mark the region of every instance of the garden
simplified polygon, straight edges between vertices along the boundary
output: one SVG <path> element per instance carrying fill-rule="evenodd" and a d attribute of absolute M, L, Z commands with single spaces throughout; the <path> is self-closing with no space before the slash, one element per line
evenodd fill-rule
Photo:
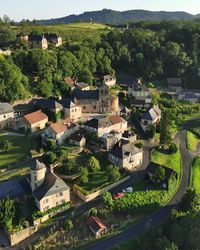
<path fill-rule="evenodd" d="M 198 193 L 200 193 L 200 180 L 199 182 L 200 178 L 200 158 L 199 156 L 194 158 L 191 164 L 191 170 L 190 183 L 190 187 L 196 191 Z"/>
<path fill-rule="evenodd" d="M 186 138 L 186 143 L 188 150 L 193 151 L 193 152 L 196 151 L 200 141 L 198 137 L 192 132 L 191 131 L 187 131 Z"/>

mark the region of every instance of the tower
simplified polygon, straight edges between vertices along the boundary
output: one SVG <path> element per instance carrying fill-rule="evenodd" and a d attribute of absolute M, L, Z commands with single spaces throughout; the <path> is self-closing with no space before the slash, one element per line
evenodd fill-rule
<path fill-rule="evenodd" d="M 109 112 L 110 108 L 110 92 L 109 87 L 105 84 L 103 83 L 99 88 L 99 98 L 101 105 L 101 112 Z"/>
<path fill-rule="evenodd" d="M 41 185 L 42 185 L 45 179 L 46 171 L 46 166 L 42 163 L 37 160 L 33 163 L 35 164 L 31 167 L 31 184 L 30 182 L 31 186 L 32 192 L 36 189 Z"/>

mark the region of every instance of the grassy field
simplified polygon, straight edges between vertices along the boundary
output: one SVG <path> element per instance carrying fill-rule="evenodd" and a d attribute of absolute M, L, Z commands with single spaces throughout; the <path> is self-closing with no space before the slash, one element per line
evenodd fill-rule
<path fill-rule="evenodd" d="M 0 169 L 2 169 L 7 167 L 10 165 L 26 159 L 29 154 L 30 150 L 36 148 L 37 142 L 31 138 L 24 136 L 14 136 L 6 135 L 2 133 L 0 133 L 0 141 L 7 140 L 8 140 L 13 144 L 13 148 L 9 151 L 8 152 L 2 151 L 0 151 Z"/>
<path fill-rule="evenodd" d="M 196 192 L 200 193 L 200 180 L 199 182 L 200 178 L 200 157 L 197 157 L 192 161 L 191 166 L 191 171 L 190 184 L 191 188 L 195 189 L 196 191 Z"/>
<path fill-rule="evenodd" d="M 197 136 L 190 131 L 187 131 L 186 137 L 186 141 L 187 147 L 190 151 L 196 151 L 199 143 L 199 140 Z"/>
<path fill-rule="evenodd" d="M 29 33 L 33 31 L 36 31 L 40 33 L 51 32 L 55 32 L 60 34 L 64 39 L 66 41 L 74 43 L 75 42 L 80 42 L 84 40 L 84 39 L 93 38 L 97 39 L 100 38 L 100 35 L 107 32 L 112 28 L 106 25 L 95 23 L 74 23 L 72 24 L 66 24 L 47 26 L 37 26 L 17 27 L 13 27 L 19 31 L 23 31 L 27 33 Z"/>
<path fill-rule="evenodd" d="M 154 150 L 151 155 L 151 159 L 152 161 L 161 165 L 165 166 L 174 170 L 179 174 L 180 174 L 181 170 L 181 157 L 179 149 L 176 154 L 170 154 L 164 151 L 160 150 Z"/>

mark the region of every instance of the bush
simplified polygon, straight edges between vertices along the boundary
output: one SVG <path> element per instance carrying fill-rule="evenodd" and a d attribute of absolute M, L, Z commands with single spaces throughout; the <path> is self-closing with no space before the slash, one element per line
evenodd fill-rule
<path fill-rule="evenodd" d="M 4 140 L 1 144 L 1 148 L 5 151 L 7 152 L 13 149 L 13 144 L 8 140 Z"/>
<path fill-rule="evenodd" d="M 140 149 L 143 148 L 144 144 L 143 142 L 139 142 L 135 144 L 136 147 Z"/>
<path fill-rule="evenodd" d="M 89 167 L 94 173 L 99 171 L 100 169 L 100 164 L 98 160 L 93 156 L 92 155 L 89 159 L 88 163 Z"/>
<path fill-rule="evenodd" d="M 89 215 L 92 216 L 97 216 L 98 211 L 97 210 L 96 208 L 92 208 L 91 210 L 90 208 Z"/>
<path fill-rule="evenodd" d="M 67 219 L 64 225 L 65 230 L 71 230 L 74 226 L 72 220 L 68 219 L 68 221 Z"/>
<path fill-rule="evenodd" d="M 176 143 L 172 143 L 169 147 L 169 152 L 172 154 L 176 153 L 178 151 L 178 147 Z"/>
<path fill-rule="evenodd" d="M 52 164 L 56 161 L 57 157 L 55 153 L 52 152 L 46 155 L 46 161 L 48 164 Z"/>

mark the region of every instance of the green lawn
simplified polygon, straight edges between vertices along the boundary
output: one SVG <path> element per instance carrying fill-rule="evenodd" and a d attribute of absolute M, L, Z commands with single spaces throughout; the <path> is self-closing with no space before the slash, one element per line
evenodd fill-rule
<path fill-rule="evenodd" d="M 190 151 L 196 151 L 199 143 L 199 139 L 198 138 L 195 134 L 190 131 L 187 131 L 186 137 L 186 141 L 187 147 Z"/>
<path fill-rule="evenodd" d="M 75 23 L 71 24 L 51 25 L 44 26 L 40 25 L 41 26 L 36 26 L 18 27 L 13 27 L 19 31 L 23 31 L 29 33 L 33 31 L 37 31 L 41 33 L 50 32 L 54 32 L 58 33 L 62 36 L 64 40 L 75 43 L 79 43 L 85 39 L 92 38 L 99 39 L 101 34 L 108 32 L 112 28 L 106 25 L 95 23 Z"/>
<path fill-rule="evenodd" d="M 0 133 L 0 141 L 7 140 L 9 140 L 13 145 L 13 149 L 7 152 L 3 151 L 0 151 L 0 169 L 6 168 L 7 167 L 11 164 L 13 164 L 26 159 L 28 157 L 30 150 L 31 149 L 35 149 L 37 145 L 37 140 L 35 139 L 24 136 L 20 136 L 6 135 L 2 133 Z"/>
<path fill-rule="evenodd" d="M 151 160 L 154 162 L 164 166 L 170 168 L 174 170 L 179 174 L 180 174 L 181 170 L 181 159 L 180 150 L 176 151 L 178 152 L 174 154 L 168 154 L 167 152 L 160 150 L 153 150 L 151 154 Z"/>
<path fill-rule="evenodd" d="M 191 188 L 195 189 L 196 191 L 196 192 L 200 193 L 200 157 L 197 157 L 192 161 L 191 166 L 191 171 L 190 184 Z"/>

